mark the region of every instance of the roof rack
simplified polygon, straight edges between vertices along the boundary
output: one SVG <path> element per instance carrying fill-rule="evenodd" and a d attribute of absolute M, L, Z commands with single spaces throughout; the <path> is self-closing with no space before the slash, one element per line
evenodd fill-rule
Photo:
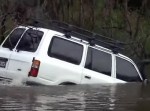
<path fill-rule="evenodd" d="M 97 44 L 104 47 L 109 49 L 113 51 L 113 53 L 117 53 L 125 48 L 122 47 L 125 45 L 124 43 L 117 40 L 115 40 L 111 38 L 98 34 L 89 31 L 78 27 L 73 25 L 72 25 L 62 22 L 56 20 L 52 20 L 43 22 L 41 22 L 41 20 L 30 19 L 33 21 L 30 25 L 37 27 L 47 28 L 53 30 L 58 31 L 64 33 L 64 34 L 67 38 L 71 38 L 71 36 L 74 36 L 84 40 L 88 41 L 91 46 L 95 46 L 93 45 Z"/>

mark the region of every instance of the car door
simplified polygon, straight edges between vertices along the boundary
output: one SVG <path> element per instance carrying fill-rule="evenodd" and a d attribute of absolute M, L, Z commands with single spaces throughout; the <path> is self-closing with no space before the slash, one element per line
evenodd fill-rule
<path fill-rule="evenodd" d="M 83 53 L 84 47 L 82 44 L 75 42 L 73 40 L 65 38 L 58 37 L 54 36 L 51 41 L 50 45 L 49 46 L 48 52 L 45 53 L 48 53 L 48 56 L 44 57 L 43 60 L 45 62 L 41 62 L 40 67 L 39 73 L 38 77 L 42 79 L 43 80 L 51 82 L 51 84 L 64 84 L 69 82 L 70 83 L 80 84 L 82 75 L 82 71 L 83 67 L 81 65 Z"/>
<path fill-rule="evenodd" d="M 108 52 L 100 50 L 101 49 L 97 49 L 93 47 L 89 47 L 88 49 L 86 61 L 84 70 L 83 71 L 82 84 L 89 84 L 106 83 L 111 83 L 115 82 L 115 78 L 112 77 L 112 76 L 114 72 L 113 68 L 112 67 L 113 63 L 114 64 L 112 56 L 112 54 Z"/>
<path fill-rule="evenodd" d="M 18 44 L 13 52 L 10 57 L 10 61 L 8 67 L 8 73 L 10 77 L 15 79 L 15 80 L 23 82 L 21 81 L 23 81 L 27 78 L 29 71 L 31 67 L 31 65 L 33 58 L 34 57 L 36 56 L 36 52 L 38 48 L 42 38 L 44 34 L 44 32 L 42 31 L 37 30 L 37 29 L 30 28 L 28 29 L 27 29 L 25 33 L 23 35 Z"/>
<path fill-rule="evenodd" d="M 10 61 L 10 57 L 13 52 L 14 52 L 14 48 L 21 37 L 21 36 L 25 30 L 24 28 L 17 28 L 15 29 L 10 33 L 6 39 L 2 44 L 0 48 L 0 73 L 1 79 L 8 79 L 9 77 L 7 74 L 8 66 Z"/>

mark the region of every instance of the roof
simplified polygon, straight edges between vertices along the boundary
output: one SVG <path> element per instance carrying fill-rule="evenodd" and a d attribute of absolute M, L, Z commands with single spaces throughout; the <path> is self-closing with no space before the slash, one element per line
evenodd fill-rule
<path fill-rule="evenodd" d="M 42 22 L 39 20 L 34 20 L 34 18 L 30 24 L 31 25 L 35 27 L 38 27 L 45 28 L 60 32 L 64 34 L 67 38 L 71 38 L 71 36 L 73 36 L 81 39 L 84 40 L 88 41 L 91 46 L 94 46 L 96 44 L 102 46 L 111 50 L 115 53 L 118 53 L 125 48 L 123 48 L 124 44 L 124 43 L 117 40 L 115 40 L 111 38 L 95 33 L 84 29 L 73 25 L 58 21 L 54 20 L 46 21 Z"/>

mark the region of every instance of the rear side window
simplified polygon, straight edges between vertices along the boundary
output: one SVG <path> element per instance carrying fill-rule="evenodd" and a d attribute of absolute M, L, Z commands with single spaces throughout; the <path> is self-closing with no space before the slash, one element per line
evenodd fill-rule
<path fill-rule="evenodd" d="M 141 81 L 140 77 L 136 69 L 132 63 L 128 62 L 128 61 L 118 57 L 116 57 L 116 76 L 117 78 L 128 82 Z"/>
<path fill-rule="evenodd" d="M 31 52 L 35 52 L 37 49 L 42 38 L 43 34 L 43 32 L 38 30 L 28 29 L 24 34 L 19 43 L 17 47 L 17 50 L 27 51 Z"/>
<path fill-rule="evenodd" d="M 14 30 L 9 36 L 5 42 L 4 41 L 3 47 L 11 49 L 13 49 L 16 45 L 18 41 L 22 35 L 25 30 L 24 28 L 18 28 Z"/>
<path fill-rule="evenodd" d="M 87 55 L 86 63 L 85 68 L 98 72 L 102 73 L 106 75 L 111 76 L 111 72 L 112 60 L 111 54 L 106 53 L 102 51 L 95 49 L 89 47 Z"/>
<path fill-rule="evenodd" d="M 48 55 L 51 57 L 52 57 L 65 61 L 78 65 L 80 64 L 82 58 L 83 50 L 83 46 L 77 43 L 75 43 L 71 41 L 66 40 L 58 37 L 53 37 L 48 51 Z"/>

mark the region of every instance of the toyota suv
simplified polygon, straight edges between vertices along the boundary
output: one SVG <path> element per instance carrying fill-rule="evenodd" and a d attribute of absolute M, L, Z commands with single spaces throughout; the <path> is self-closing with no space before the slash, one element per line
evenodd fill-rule
<path fill-rule="evenodd" d="M 73 31 L 74 28 L 64 27 L 60 27 L 57 23 L 57 28 L 45 28 L 30 26 L 20 26 L 15 28 L 6 38 L 0 47 L 0 80 L 4 79 L 10 81 L 18 81 L 29 84 L 55 85 L 81 84 L 88 84 L 111 83 L 118 83 L 135 82 L 144 81 L 135 63 L 129 58 L 124 55 L 120 54 L 117 50 L 118 46 L 113 46 L 115 45 L 109 42 L 104 42 L 107 38 L 101 37 L 101 39 L 94 39 L 99 38 L 97 34 L 91 33 L 95 36 L 90 39 L 82 39 L 91 36 L 89 35 L 78 31 L 80 30 L 84 30 L 79 28 Z"/>

